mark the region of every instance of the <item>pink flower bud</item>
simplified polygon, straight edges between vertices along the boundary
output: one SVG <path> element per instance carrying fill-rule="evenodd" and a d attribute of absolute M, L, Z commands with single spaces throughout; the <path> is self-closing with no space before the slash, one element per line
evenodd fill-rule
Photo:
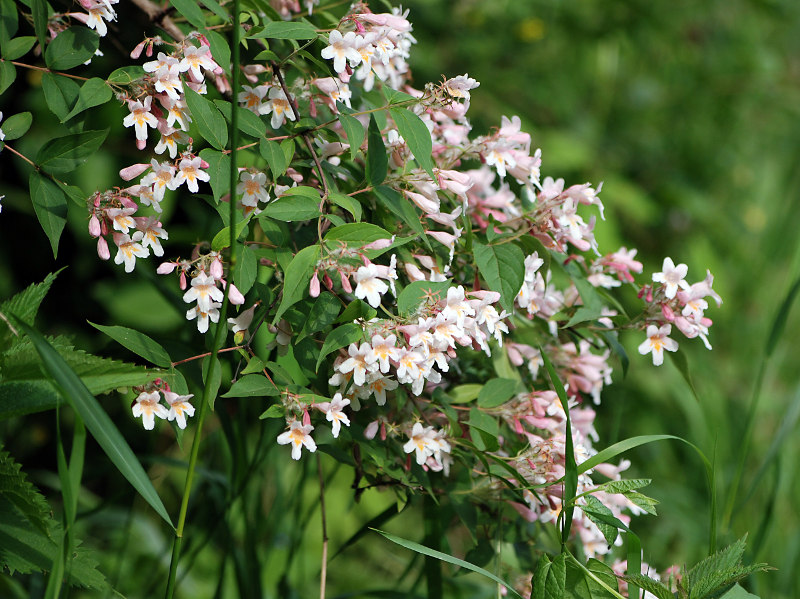
<path fill-rule="evenodd" d="M 97 248 L 98 256 L 103 260 L 108 260 L 110 257 L 110 253 L 109 248 L 107 242 L 104 237 L 100 236 L 102 237 L 98 237 Z"/>
<path fill-rule="evenodd" d="M 229 285 L 228 292 L 230 303 L 234 305 L 241 305 L 245 302 L 245 298 L 232 282 Z"/>
<path fill-rule="evenodd" d="M 662 313 L 665 319 L 669 322 L 673 322 L 675 319 L 675 315 L 671 308 L 666 304 L 662 304 Z"/>
<path fill-rule="evenodd" d="M 136 146 L 138 150 L 144 150 L 146 147 L 146 139 L 142 140 L 137 139 L 136 142 Z"/>
<path fill-rule="evenodd" d="M 380 437 L 382 441 L 385 441 L 387 436 L 385 423 L 381 421 L 380 430 Z"/>
<path fill-rule="evenodd" d="M 317 272 L 315 271 L 311 279 L 310 283 L 309 292 L 310 296 L 315 298 L 319 296 L 320 292 L 320 283 Z"/>
<path fill-rule="evenodd" d="M 388 239 L 382 238 L 365 245 L 362 249 L 367 250 L 377 250 L 384 249 L 388 247 L 392 244 L 392 239 Z"/>
<path fill-rule="evenodd" d="M 310 115 L 312 118 L 316 118 L 317 114 L 317 109 L 316 104 L 313 100 L 313 98 L 311 98 L 309 104 L 309 111 Z"/>
<path fill-rule="evenodd" d="M 125 196 L 117 196 L 125 208 L 129 208 L 138 209 L 139 207 L 137 203 L 133 200 Z"/>
<path fill-rule="evenodd" d="M 146 53 L 146 57 L 152 57 L 153 53 L 153 48 L 154 44 L 150 43 L 149 43 L 146 48 L 145 55 Z"/>
<path fill-rule="evenodd" d="M 342 287 L 344 291 L 348 293 L 352 293 L 352 287 L 348 275 L 343 272 L 344 271 L 339 271 Z"/>
<path fill-rule="evenodd" d="M 379 421 L 372 421 L 367 426 L 364 431 L 364 435 L 366 439 L 372 440 L 376 435 L 378 431 L 379 425 Z"/>
<path fill-rule="evenodd" d="M 221 260 L 218 256 L 212 262 L 210 268 L 210 275 L 216 280 L 220 280 L 223 276 L 223 268 Z"/>
<path fill-rule="evenodd" d="M 303 175 L 294 169 L 290 167 L 291 168 L 287 168 L 286 174 L 294 181 L 299 184 L 303 181 Z"/>
<path fill-rule="evenodd" d="M 332 280 L 328 274 L 326 273 L 323 278 L 323 282 L 329 291 L 333 289 L 333 284 Z"/>
<path fill-rule="evenodd" d="M 138 59 L 140 56 L 148 40 L 144 40 L 138 44 L 130 54 L 131 59 Z"/>
<path fill-rule="evenodd" d="M 176 268 L 177 264 L 173 262 L 163 262 L 157 269 L 157 274 L 169 274 L 173 272 Z"/>
<path fill-rule="evenodd" d="M 201 158 L 200 163 L 200 167 L 204 169 L 208 169 L 210 166 L 210 164 Z"/>
<path fill-rule="evenodd" d="M 186 276 L 185 272 L 181 272 L 179 279 L 179 286 L 181 290 L 186 290 L 187 287 L 187 283 Z"/>
<path fill-rule="evenodd" d="M 303 426 L 307 426 L 310 425 L 311 421 L 310 420 L 310 416 L 308 410 L 306 409 L 303 414 L 302 420 Z"/>
<path fill-rule="evenodd" d="M 99 237 L 101 233 L 101 229 L 99 220 L 97 219 L 96 215 L 93 214 L 90 219 L 88 227 L 89 234 L 93 237 Z"/>

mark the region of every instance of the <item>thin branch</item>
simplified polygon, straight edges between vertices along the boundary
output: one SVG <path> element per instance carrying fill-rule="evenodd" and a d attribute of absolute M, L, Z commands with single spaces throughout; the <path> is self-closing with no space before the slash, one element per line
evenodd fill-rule
<path fill-rule="evenodd" d="M 201 354 L 197 355 L 178 361 L 172 363 L 172 367 L 192 361 L 210 356 L 214 352 L 208 352 Z M 238 349 L 242 349 L 246 346 L 242 345 L 232 347 L 219 349 L 217 353 L 223 353 L 233 351 Z"/>
<path fill-rule="evenodd" d="M 0 59 L 0 62 L 8 62 L 16 66 L 49 73 L 83 81 L 88 81 L 88 78 L 70 74 L 58 71 L 54 71 L 48 68 L 39 66 L 31 65 L 15 61 L 7 61 Z"/>

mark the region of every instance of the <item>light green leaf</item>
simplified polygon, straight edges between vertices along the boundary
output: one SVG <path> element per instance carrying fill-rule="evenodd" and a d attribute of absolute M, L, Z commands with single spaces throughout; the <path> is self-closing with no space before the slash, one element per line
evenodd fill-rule
<path fill-rule="evenodd" d="M 136 81 L 141 79 L 146 75 L 146 71 L 140 65 L 129 65 L 115 69 L 107 78 L 107 82 L 123 86 L 127 86 Z"/>
<path fill-rule="evenodd" d="M 330 248 L 337 247 L 341 242 L 350 247 L 362 247 L 377 240 L 382 239 L 390 240 L 392 236 L 390 233 L 381 227 L 370 223 L 348 223 L 332 228 L 325 235 L 324 241 Z"/>
<path fill-rule="evenodd" d="M 261 212 L 267 216 L 285 222 L 304 221 L 319 217 L 321 214 L 319 208 L 321 199 L 318 192 L 308 187 L 299 187 L 291 189 L 275 200 L 271 201 Z M 299 190 L 291 193 L 294 190 Z"/>
<path fill-rule="evenodd" d="M 447 554 L 429 548 L 412 541 L 407 540 L 377 529 L 372 529 L 394 543 L 423 555 L 429 556 L 460 567 L 480 574 L 505 587 L 509 596 L 514 596 L 523 599 L 516 591 L 513 586 L 490 572 L 473 564 Z"/>
<path fill-rule="evenodd" d="M 335 204 L 339 206 L 351 214 L 356 221 L 360 221 L 362 216 L 362 207 L 359 201 L 347 195 L 336 193 L 330 193 L 328 199 Z"/>
<path fill-rule="evenodd" d="M 760 599 L 760 597 L 748 592 L 742 587 L 737 583 L 727 592 L 720 599 Z"/>
<path fill-rule="evenodd" d="M 237 261 L 233 269 L 234 283 L 242 294 L 246 294 L 252 287 L 256 279 L 258 268 L 258 260 L 253 250 L 246 245 L 242 245 L 238 254 Z"/>
<path fill-rule="evenodd" d="M 218 201 L 224 194 L 228 192 L 230 183 L 230 156 L 222 152 L 209 148 L 205 148 L 200 152 L 199 156 L 209 164 L 207 171 L 210 178 L 209 182 L 212 188 L 214 200 Z"/>
<path fill-rule="evenodd" d="M 170 4 L 176 9 L 179 14 L 186 18 L 189 23 L 196 28 L 201 29 L 205 28 L 206 24 L 204 14 L 198 3 L 194 0 L 170 0 Z"/>
<path fill-rule="evenodd" d="M 391 108 L 389 111 L 398 129 L 399 133 L 404 139 L 419 166 L 425 170 L 431 178 L 436 179 L 433 172 L 432 149 L 432 139 L 430 131 L 420 117 L 409 109 L 401 108 Z"/>
<path fill-rule="evenodd" d="M 510 243 L 499 245 L 484 245 L 477 241 L 473 241 L 473 253 L 481 275 L 487 283 L 489 288 L 501 292 L 501 305 L 509 313 L 513 312 L 513 305 L 516 297 L 524 281 L 524 265 L 525 255 L 517 245 Z"/>
<path fill-rule="evenodd" d="M 586 567 L 570 560 L 566 562 L 566 575 L 564 596 L 573 599 L 619 599 L 617 580 L 611 568 L 595 559 L 590 559 Z"/>
<path fill-rule="evenodd" d="M 169 368 L 172 366 L 172 361 L 168 353 L 164 350 L 162 346 L 146 335 L 138 331 L 128 328 L 120 326 L 106 326 L 89 322 L 90 325 L 104 333 L 131 351 L 148 361 L 160 367 Z"/>
<path fill-rule="evenodd" d="M 458 404 L 471 402 L 476 399 L 483 388 L 483 385 L 479 384 L 462 384 L 464 385 L 459 385 L 448 390 L 448 396 L 451 398 L 450 403 Z"/>
<path fill-rule="evenodd" d="M 18 324 L 32 341 L 41 357 L 46 372 L 55 380 L 64 395 L 83 420 L 89 431 L 123 476 L 128 480 L 137 491 L 172 528 L 172 521 L 145 471 L 114 423 L 73 371 L 69 368 L 61 357 L 42 335 L 22 321 L 17 320 Z"/>
<path fill-rule="evenodd" d="M 345 133 L 347 141 L 350 147 L 351 159 L 355 159 L 364 140 L 365 134 L 364 128 L 359 120 L 340 111 L 339 120 Z"/>
<path fill-rule="evenodd" d="M 86 131 L 55 138 L 50 140 L 44 144 L 37 154 L 35 162 L 44 170 L 49 173 L 59 174 L 73 171 L 76 167 L 83 163 L 100 148 L 108 133 L 108 129 L 93 131 Z"/>
<path fill-rule="evenodd" d="M 41 225 L 50 242 L 54 257 L 56 257 L 60 237 L 66 223 L 67 209 L 67 199 L 60 187 L 34 170 L 29 177 L 29 188 L 34 210 Z"/>
<path fill-rule="evenodd" d="M 50 69 L 62 71 L 71 69 L 80 65 L 93 57 L 99 46 L 99 35 L 94 31 L 84 26 L 73 26 L 62 31 L 49 43 L 45 51 L 45 61 Z"/>
<path fill-rule="evenodd" d="M 231 59 L 231 49 L 226 38 L 214 30 L 207 29 L 205 35 L 209 42 L 210 50 L 215 62 L 227 73 L 230 73 Z"/>
<path fill-rule="evenodd" d="M 228 139 L 228 129 L 225 120 L 214 104 L 186 86 L 184 86 L 184 95 L 194 123 L 202 137 L 215 148 L 221 151 L 225 149 Z M 197 5 L 191 0 L 185 0 L 192 4 Z"/>
<path fill-rule="evenodd" d="M 420 216 L 410 201 L 399 192 L 387 186 L 380 186 L 375 189 L 375 194 L 379 201 L 390 211 L 404 222 L 415 232 L 424 236 L 424 229 L 420 221 Z"/>
<path fill-rule="evenodd" d="M 308 292 L 310 280 L 319 259 L 321 249 L 319 245 L 313 245 L 302 249 L 295 255 L 284 274 L 283 297 L 273 320 L 273 324 L 277 323 L 285 311 L 305 296 Z"/>
<path fill-rule="evenodd" d="M 537 567 L 532 579 L 532 597 L 544 599 L 563 599 L 566 582 L 566 570 L 565 555 L 562 553 L 551 560 L 547 554 L 543 554 L 538 562 Z"/>
<path fill-rule="evenodd" d="M 326 337 L 317 361 L 316 368 L 318 370 L 321 363 L 330 353 L 353 343 L 357 343 L 363 339 L 364 332 L 360 324 L 354 323 L 347 323 L 333 329 Z"/>
<path fill-rule="evenodd" d="M 282 148 L 277 142 L 262 137 L 259 148 L 261 156 L 265 159 L 272 173 L 273 181 L 285 173 L 287 169 L 288 163 Z"/>
<path fill-rule="evenodd" d="M 286 410 L 283 405 L 279 404 L 273 404 L 265 411 L 258 417 L 261 419 L 284 418 L 286 414 Z"/>
<path fill-rule="evenodd" d="M 92 78 L 85 82 L 81 87 L 77 101 L 71 111 L 61 119 L 62 124 L 66 121 L 89 108 L 101 105 L 111 100 L 112 96 L 111 88 L 102 79 L 96 78 Z"/>
<path fill-rule="evenodd" d="M 291 39 L 296 40 L 313 39 L 317 37 L 317 32 L 313 25 L 305 22 L 291 21 L 276 21 L 267 23 L 262 28 L 258 28 L 254 33 L 250 33 L 247 37 L 251 39 Z"/>
<path fill-rule="evenodd" d="M 482 408 L 493 408 L 501 405 L 505 403 L 515 395 L 519 384 L 516 380 L 501 378 L 495 378 L 487 381 L 481 390 L 478 396 L 478 405 Z"/>
<path fill-rule="evenodd" d="M 397 301 L 398 310 L 401 316 L 408 316 L 413 314 L 421 303 L 428 297 L 438 300 L 446 298 L 447 289 L 452 285 L 450 280 L 438 282 L 424 281 L 415 281 L 404 287 L 398 296 Z"/>
<path fill-rule="evenodd" d="M 23 112 L 8 117 L 0 124 L 5 135 L 5 142 L 11 141 L 22 137 L 28 130 L 32 123 L 32 116 L 30 112 Z"/>
<path fill-rule="evenodd" d="M 211 242 L 212 250 L 219 251 L 229 246 L 230 242 L 230 227 L 226 226 L 215 235 Z M 248 224 L 252 215 L 252 213 L 235 225 L 235 237 L 237 240 Z"/>
<path fill-rule="evenodd" d="M 249 374 L 235 381 L 228 392 L 221 396 L 222 398 L 243 397 L 258 397 L 275 396 L 280 395 L 282 389 L 277 387 L 262 374 Z"/>

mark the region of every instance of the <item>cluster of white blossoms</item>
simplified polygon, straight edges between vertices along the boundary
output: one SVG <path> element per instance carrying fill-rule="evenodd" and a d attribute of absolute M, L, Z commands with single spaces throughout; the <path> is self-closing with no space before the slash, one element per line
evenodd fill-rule
<path fill-rule="evenodd" d="M 73 18 L 85 24 L 96 31 L 99 36 L 104 37 L 107 33 L 107 26 L 106 22 L 116 21 L 116 14 L 112 6 L 120 1 L 118 0 L 79 0 L 79 3 L 86 13 L 66 13 L 66 16 Z"/>
<path fill-rule="evenodd" d="M 186 418 L 194 415 L 195 409 L 189 401 L 194 394 L 180 395 L 171 391 L 165 384 L 162 388 L 157 388 L 142 391 L 137 397 L 132 407 L 133 417 L 142 417 L 142 422 L 146 430 L 153 430 L 155 425 L 155 418 L 172 421 L 174 420 L 181 429 L 186 429 Z M 161 401 L 162 393 L 166 406 Z"/>

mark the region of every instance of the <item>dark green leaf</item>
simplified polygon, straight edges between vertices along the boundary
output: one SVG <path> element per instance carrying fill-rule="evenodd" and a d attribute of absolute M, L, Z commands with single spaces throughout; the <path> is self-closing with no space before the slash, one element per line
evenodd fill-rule
<path fill-rule="evenodd" d="M 46 0 L 31 0 L 31 4 L 32 14 L 35 33 L 43 51 L 47 43 L 47 36 L 48 30 L 47 26 L 48 22 L 48 6 Z"/>
<path fill-rule="evenodd" d="M 328 199 L 335 204 L 341 207 L 352 215 L 356 221 L 360 221 L 362 214 L 362 207 L 359 201 L 349 196 L 338 193 L 330 193 Z"/>
<path fill-rule="evenodd" d="M 365 133 L 364 128 L 360 121 L 356 118 L 340 112 L 339 116 L 339 120 L 346 135 L 347 141 L 350 146 L 351 159 L 355 159 L 356 156 L 364 140 Z"/>
<path fill-rule="evenodd" d="M 70 78 L 62 77 L 49 73 L 44 73 L 42 77 L 42 86 L 46 102 L 50 110 L 60 119 L 67 115 L 76 102 L 80 92 L 80 88 L 76 82 Z"/>
<path fill-rule="evenodd" d="M 215 401 L 218 395 L 222 377 L 221 363 L 218 357 L 212 356 L 208 356 L 203 360 L 202 373 L 202 379 L 205 387 L 203 397 L 207 399 L 210 409 L 214 410 Z M 223 323 L 217 326 L 225 326 Z"/>
<path fill-rule="evenodd" d="M 281 389 L 268 380 L 267 377 L 261 374 L 250 374 L 238 379 L 231 387 L 229 391 L 221 396 L 225 398 L 236 397 L 258 397 L 275 396 L 280 395 Z"/>
<path fill-rule="evenodd" d="M 380 186 L 375 189 L 375 194 L 379 201 L 396 216 L 408 225 L 414 231 L 419 234 L 424 234 L 424 229 L 420 221 L 420 217 L 413 204 L 397 191 L 387 186 Z"/>
<path fill-rule="evenodd" d="M 259 416 L 260 419 L 285 418 L 286 414 L 286 410 L 282 404 L 273 404 L 265 411 Z"/>
<path fill-rule="evenodd" d="M 71 69 L 84 63 L 92 58 L 99 46 L 99 37 L 96 32 L 84 26 L 73 26 L 59 33 L 48 45 L 45 52 L 45 61 L 50 69 L 61 71 Z"/>
<path fill-rule="evenodd" d="M 10 62 L 0 61 L 0 95 L 16 80 L 16 69 Z"/>
<path fill-rule="evenodd" d="M 419 306 L 425 299 L 430 297 L 437 301 L 446 298 L 447 289 L 451 286 L 451 282 L 449 280 L 440 282 L 422 281 L 415 281 L 404 287 L 398 296 L 397 301 L 398 311 L 401 316 L 409 316 L 413 314 Z"/>
<path fill-rule="evenodd" d="M 206 30 L 205 35 L 209 42 L 210 50 L 214 60 L 225 72 L 230 73 L 231 57 L 231 50 L 228 42 L 225 37 L 213 30 Z"/>
<path fill-rule="evenodd" d="M 247 245 L 242 245 L 233 270 L 234 278 L 234 283 L 242 294 L 246 294 L 252 287 L 255 281 L 258 269 L 258 260 L 254 252 Z"/>
<path fill-rule="evenodd" d="M 420 117 L 409 109 L 401 108 L 391 108 L 389 111 L 398 129 L 399 133 L 404 139 L 419 166 L 425 170 L 431 178 L 435 179 L 433 171 L 433 162 L 431 157 L 432 149 L 432 139 L 430 131 Z"/>
<path fill-rule="evenodd" d="M 14 0 L 0 0 L 0 51 L 4 52 L 6 45 L 11 40 L 18 30 L 18 18 L 19 12 Z"/>
<path fill-rule="evenodd" d="M 0 420 L 50 410 L 64 402 L 52 384 L 44 380 L 26 380 L 24 381 L 9 381 L 0 383 Z"/>
<path fill-rule="evenodd" d="M 289 21 L 278 21 L 266 23 L 262 29 L 260 28 L 246 37 L 253 39 L 292 39 L 296 40 L 313 39 L 317 37 L 317 32 L 313 25 L 305 22 Z"/>
<path fill-rule="evenodd" d="M 112 93 L 111 89 L 106 82 L 98 78 L 92 78 L 85 82 L 82 86 L 76 103 L 70 112 L 60 120 L 62 123 L 89 108 L 103 104 L 112 99 Z"/>
<path fill-rule="evenodd" d="M 532 579 L 532 592 L 531 596 L 537 599 L 561 599 L 565 597 L 564 592 L 566 581 L 566 573 L 565 554 L 560 554 L 551 560 L 547 554 L 543 554 L 539 561 L 535 572 Z"/>
<path fill-rule="evenodd" d="M 320 201 L 320 197 L 318 193 L 298 192 L 290 194 L 291 189 L 277 199 L 267 204 L 262 213 L 274 219 L 286 222 L 311 220 L 320 216 L 319 205 Z M 306 187 L 293 189 L 302 190 L 316 191 Z"/>
<path fill-rule="evenodd" d="M 194 0 L 170 0 L 170 4 L 176 9 L 178 13 L 185 17 L 190 24 L 199 29 L 205 28 L 206 24 L 204 14 L 198 3 Z"/>
<path fill-rule="evenodd" d="M 571 560 L 566 562 L 566 576 L 564 597 L 572 599 L 615 599 L 618 588 L 617 580 L 611 568 L 596 560 L 590 559 L 587 568 Z"/>
<path fill-rule="evenodd" d="M 160 498 L 143 468 L 114 423 L 80 380 L 42 335 L 23 322 L 17 321 L 19 325 L 31 339 L 40 355 L 46 371 L 56 382 L 65 396 L 84 421 L 86 427 L 117 468 L 140 494 L 171 527 L 172 522 Z"/>
<path fill-rule="evenodd" d="M 273 181 L 285 173 L 287 169 L 288 163 L 282 148 L 277 142 L 262 137 L 260 141 L 260 154 L 267 162 L 273 176 Z"/>
<path fill-rule="evenodd" d="M 106 81 L 123 86 L 128 86 L 133 82 L 139 80 L 147 74 L 142 67 L 138 65 L 130 65 L 115 69 L 108 77 Z"/>
<path fill-rule="evenodd" d="M 295 255 L 284 274 L 283 297 L 273 320 L 273 324 L 277 323 L 284 312 L 307 294 L 311 278 L 320 256 L 320 245 L 313 245 L 302 249 Z"/>
<path fill-rule="evenodd" d="M 32 116 L 30 112 L 23 112 L 10 116 L 1 123 L 6 142 L 20 138 L 27 132 L 31 125 L 32 121 Z"/>
<path fill-rule="evenodd" d="M 263 138 L 266 134 L 266 124 L 254 113 L 242 107 L 238 107 L 238 129 L 245 134 L 255 138 Z M 231 123 L 231 103 L 220 100 L 214 100 L 214 103 L 228 122 Z"/>
<path fill-rule="evenodd" d="M 364 332 L 360 324 L 354 323 L 346 323 L 334 329 L 327 335 L 317 360 L 316 369 L 318 370 L 321 363 L 330 353 L 353 343 L 357 343 L 363 339 Z"/>
<path fill-rule="evenodd" d="M 202 3 L 217 16 L 224 21 L 227 21 L 230 17 L 226 11 L 220 5 L 216 0 L 201 0 Z M 207 32 L 206 35 L 207 37 L 209 32 Z"/>
<path fill-rule="evenodd" d="M 388 158 L 380 129 L 375 119 L 374 114 L 371 114 L 367 135 L 368 143 L 366 172 L 367 170 L 367 179 L 373 187 L 377 187 L 385 180 L 388 170 Z"/>
<path fill-rule="evenodd" d="M 210 178 L 209 182 L 212 188 L 213 196 L 216 201 L 229 191 L 230 177 L 230 155 L 209 148 L 205 148 L 200 152 L 199 156 L 209 164 L 207 171 Z"/>
<path fill-rule="evenodd" d="M 36 163 L 44 170 L 50 173 L 61 173 L 70 172 L 84 162 L 100 148 L 108 133 L 108 129 L 96 131 L 86 131 L 52 139 L 44 144 L 37 154 Z"/>
<path fill-rule="evenodd" d="M 9 60 L 16 60 L 29 52 L 36 41 L 35 36 L 21 36 L 9 40 L 5 45 L 4 43 L 2 54 L 4 59 Z"/>
<path fill-rule="evenodd" d="M 29 178 L 29 188 L 34 210 L 41 225 L 50 242 L 54 257 L 56 257 L 60 237 L 66 222 L 67 210 L 67 200 L 62 190 L 55 183 L 36 172 L 32 172 Z"/>
<path fill-rule="evenodd" d="M 473 241 L 473 252 L 476 263 L 482 276 L 488 284 L 488 289 L 501 292 L 501 304 L 506 311 L 513 312 L 513 305 L 516 297 L 524 281 L 524 264 L 525 256 L 521 249 L 513 243 L 508 243 L 500 245 L 484 245 L 477 241 Z"/>
<path fill-rule="evenodd" d="M 592 494 L 584 497 L 586 503 L 582 508 L 583 513 L 596 525 L 603 535 L 609 546 L 613 545 L 618 535 L 618 528 L 606 522 L 604 518 L 596 517 L 599 515 L 614 517 L 612 511 L 596 498 Z"/>
<path fill-rule="evenodd" d="M 478 405 L 483 408 L 493 408 L 501 405 L 505 403 L 515 395 L 518 387 L 518 381 L 510 379 L 499 378 L 495 378 L 487 381 L 481 390 L 478 396 Z"/>
<path fill-rule="evenodd" d="M 169 368 L 172 366 L 172 361 L 168 353 L 164 350 L 162 346 L 146 335 L 138 331 L 128 328 L 120 326 L 106 326 L 89 322 L 89 324 L 107 335 L 134 353 L 140 356 L 146 360 L 160 367 Z"/>
<path fill-rule="evenodd" d="M 300 337 L 313 334 L 322 330 L 334 323 L 341 310 L 341 302 L 331 292 L 323 291 L 313 303 L 303 326 Z"/>
<path fill-rule="evenodd" d="M 228 130 L 225 120 L 214 104 L 186 86 L 184 86 L 184 95 L 194 123 L 202 137 L 215 148 L 220 151 L 224 150 L 228 139 Z M 196 5 L 192 0 L 184 0 L 189 3 Z"/>

